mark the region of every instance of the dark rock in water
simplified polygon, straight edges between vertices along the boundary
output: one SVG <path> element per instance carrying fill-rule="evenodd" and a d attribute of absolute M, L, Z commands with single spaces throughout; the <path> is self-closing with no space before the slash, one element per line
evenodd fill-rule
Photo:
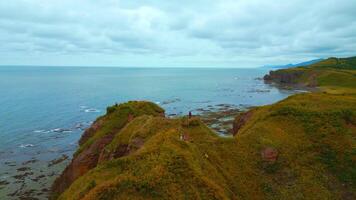
<path fill-rule="evenodd" d="M 52 177 L 56 175 L 56 173 L 54 172 L 52 172 L 46 176 L 51 177 Z"/>
<path fill-rule="evenodd" d="M 31 179 L 32 181 L 37 182 L 41 179 L 45 178 L 47 176 L 43 175 L 40 175 L 36 177 Z"/>
<path fill-rule="evenodd" d="M 0 186 L 2 186 L 10 184 L 8 181 L 4 180 L 2 181 L 0 181 Z"/>
<path fill-rule="evenodd" d="M 177 98 L 169 100 L 167 100 L 162 102 L 162 105 L 165 105 L 175 103 L 181 101 L 181 99 Z"/>
<path fill-rule="evenodd" d="M 28 171 L 32 169 L 29 167 L 20 167 L 22 168 L 18 168 L 17 171 L 23 171 L 21 172 L 25 171 Z"/>
<path fill-rule="evenodd" d="M 35 163 L 39 161 L 38 160 L 33 158 L 30 160 L 26 161 L 22 163 L 22 165 L 26 165 L 31 163 Z"/>
<path fill-rule="evenodd" d="M 3 163 L 6 165 L 12 167 L 16 166 L 16 162 L 14 161 L 7 161 Z"/>
<path fill-rule="evenodd" d="M 251 89 L 253 90 L 249 90 L 248 93 L 267 93 L 271 91 L 267 89 Z"/>
<path fill-rule="evenodd" d="M 69 157 L 67 155 L 63 154 L 61 157 L 50 161 L 50 164 L 49 162 L 48 167 L 50 167 L 54 165 L 58 164 L 64 161 L 65 159 L 66 161 Z"/>
<path fill-rule="evenodd" d="M 33 172 L 26 172 L 26 173 L 13 176 L 13 178 L 17 179 L 18 180 L 24 180 L 26 177 L 34 174 Z"/>
<path fill-rule="evenodd" d="M 210 111 L 208 110 L 203 108 L 199 108 L 194 111 L 201 112 Z"/>
<path fill-rule="evenodd" d="M 84 130 L 88 128 L 92 123 L 91 121 L 86 121 L 88 122 L 81 122 L 76 124 L 73 128 L 74 129 Z"/>
<path fill-rule="evenodd" d="M 34 197 L 36 192 L 38 191 L 34 189 L 30 189 L 20 193 L 19 195 L 19 199 L 24 200 L 37 200 L 39 199 Z"/>

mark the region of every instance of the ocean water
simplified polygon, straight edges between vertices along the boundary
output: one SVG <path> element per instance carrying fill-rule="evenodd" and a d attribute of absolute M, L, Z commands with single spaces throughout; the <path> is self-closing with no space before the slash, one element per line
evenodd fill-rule
<path fill-rule="evenodd" d="M 77 146 L 77 142 L 84 129 L 99 116 L 104 114 L 107 106 L 130 100 L 148 100 L 158 103 L 165 109 L 167 114 L 185 115 L 191 110 L 219 104 L 231 104 L 241 107 L 256 106 L 274 103 L 294 93 L 293 91 L 282 90 L 266 84 L 262 80 L 258 79 L 268 72 L 268 69 L 233 69 L 139 68 L 108 68 L 60 67 L 0 67 L 0 199 L 8 199 L 26 195 L 40 199 L 45 198 L 46 193 L 52 181 L 64 168 Z M 70 157 L 59 164 L 53 159 L 65 158 Z"/>

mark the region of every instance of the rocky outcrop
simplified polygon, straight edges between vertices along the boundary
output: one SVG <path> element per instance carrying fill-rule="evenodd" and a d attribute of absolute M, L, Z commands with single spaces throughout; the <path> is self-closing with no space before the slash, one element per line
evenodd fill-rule
<path fill-rule="evenodd" d="M 236 117 L 234 122 L 233 125 L 233 130 L 232 134 L 235 136 L 237 133 L 238 135 L 239 130 L 247 123 L 252 116 L 253 114 L 253 110 L 249 110 L 251 111 L 248 111 L 244 113 L 242 113 Z"/>
<path fill-rule="evenodd" d="M 116 108 L 102 118 L 103 122 L 93 135 L 81 145 L 71 164 L 56 182 L 58 191 L 66 190 L 58 196 L 58 200 L 77 199 L 231 199 L 287 199 L 296 192 L 307 199 L 341 199 L 340 195 L 346 195 L 355 200 L 352 177 L 354 163 L 349 159 L 352 154 L 352 145 L 349 141 L 353 129 L 350 125 L 354 124 L 355 96 L 336 95 L 324 93 L 302 93 L 294 96 L 274 105 L 255 108 L 238 116 L 234 123 L 235 137 L 219 137 L 197 117 L 166 118 L 159 116 L 156 109 L 147 109 L 137 106 L 137 110 L 133 106 Z M 318 183 L 311 191 L 309 183 Z M 333 188 L 326 187 L 332 179 Z M 331 127 L 341 127 L 336 130 Z"/>
<path fill-rule="evenodd" d="M 114 135 L 108 135 L 96 141 L 72 160 L 71 162 L 65 169 L 59 178 L 56 179 L 51 190 L 55 193 L 59 194 L 66 190 L 71 184 L 71 183 L 91 169 L 97 166 L 98 161 L 100 153 L 104 147 L 112 141 Z"/>
<path fill-rule="evenodd" d="M 288 69 L 284 70 L 270 71 L 269 74 L 268 74 L 264 76 L 264 80 L 268 82 L 272 82 L 284 84 L 298 84 L 301 77 L 303 76 L 304 72 L 303 70 L 291 70 Z"/>
<path fill-rule="evenodd" d="M 93 136 L 98 129 L 102 126 L 102 123 L 103 121 L 99 119 L 95 121 L 89 128 L 85 130 L 80 139 L 78 143 L 80 144 L 78 145 L 83 145 L 87 140 Z"/>
<path fill-rule="evenodd" d="M 291 194 L 297 194 L 303 199 L 355 199 L 354 180 L 353 143 L 349 141 L 353 134 L 354 126 L 355 94 L 332 94 L 326 93 L 308 93 L 298 94 L 272 106 L 265 106 L 253 109 L 236 117 L 233 126 L 234 137 L 219 137 L 198 118 L 193 117 L 171 118 L 162 117 L 163 111 L 156 105 L 145 102 L 131 102 L 109 108 L 107 114 L 99 119 L 92 127 L 85 132 L 80 142 L 80 146 L 71 163 L 54 184 L 53 191 L 60 195 L 58 199 L 222 199 L 289 199 Z M 265 77 L 266 81 L 288 84 L 305 84 L 318 85 L 319 71 L 307 71 L 299 69 L 273 72 Z M 328 186 L 332 180 L 332 187 Z"/>
<path fill-rule="evenodd" d="M 107 110 L 107 114 L 99 118 L 93 123 L 91 127 L 86 130 L 79 141 L 79 149 L 74 156 L 70 164 L 65 169 L 61 175 L 57 178 L 52 186 L 52 192 L 53 196 L 60 194 L 66 190 L 75 180 L 83 175 L 91 169 L 95 168 L 99 163 L 105 160 L 109 160 L 127 155 L 132 151 L 133 146 L 142 146 L 143 141 L 139 139 L 134 139 L 131 146 L 127 145 L 121 145 L 117 147 L 115 151 L 109 154 L 105 152 L 105 147 L 111 143 L 115 136 L 127 124 L 131 122 L 136 117 L 143 115 L 164 116 L 164 110 L 153 103 L 147 102 L 132 101 L 124 104 L 111 106 Z"/>
<path fill-rule="evenodd" d="M 275 163 L 277 161 L 279 153 L 278 154 L 278 150 L 272 147 L 268 147 L 264 148 L 261 152 L 261 154 L 262 160 L 270 163 Z"/>

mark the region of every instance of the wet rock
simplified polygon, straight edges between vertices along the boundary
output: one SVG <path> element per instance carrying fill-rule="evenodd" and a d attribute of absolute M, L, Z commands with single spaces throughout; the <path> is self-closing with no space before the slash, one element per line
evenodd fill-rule
<path fill-rule="evenodd" d="M 28 176 L 33 175 L 33 172 L 27 172 L 23 174 L 19 174 L 12 177 L 16 179 L 19 180 L 23 180 Z"/>
<path fill-rule="evenodd" d="M 30 160 L 26 161 L 21 164 L 24 165 L 25 165 L 38 162 L 38 160 L 34 158 L 33 158 Z"/>
<path fill-rule="evenodd" d="M 36 192 L 38 191 L 34 189 L 29 189 L 31 190 L 27 190 L 19 194 L 19 199 L 22 200 L 38 200 L 38 198 L 34 197 Z"/>
<path fill-rule="evenodd" d="M 62 156 L 56 159 L 50 161 L 50 164 L 49 162 L 48 167 L 51 167 L 60 163 L 68 159 L 69 157 L 67 155 L 63 154 Z"/>
<path fill-rule="evenodd" d="M 22 167 L 20 168 L 19 168 L 16 170 L 22 172 L 31 170 L 31 168 L 29 167 Z"/>
<path fill-rule="evenodd" d="M 88 126 L 89 126 L 93 123 L 91 122 L 83 122 L 76 124 L 74 128 L 77 129 L 84 130 L 88 128 Z"/>
<path fill-rule="evenodd" d="M 195 111 L 199 113 L 198 117 L 199 116 L 200 117 L 202 121 L 206 124 L 212 129 L 218 133 L 223 135 L 227 135 L 231 133 L 232 131 L 233 123 L 235 116 L 241 113 L 241 111 L 236 105 L 228 104 L 219 104 L 215 106 L 210 105 L 203 109 L 197 110 Z M 200 111 L 203 110 L 202 112 Z"/>
<path fill-rule="evenodd" d="M 31 181 L 37 182 L 41 179 L 45 178 L 47 176 L 43 175 L 40 175 L 36 177 L 30 180 L 33 180 Z"/>
<path fill-rule="evenodd" d="M 250 93 L 267 93 L 271 91 L 267 89 L 253 89 L 248 91 Z"/>
<path fill-rule="evenodd" d="M 0 182 L 0 186 L 2 186 L 10 184 L 8 181 L 4 180 L 3 180 L 1 181 Z"/>
<path fill-rule="evenodd" d="M 51 177 L 52 177 L 56 175 L 56 173 L 54 172 L 52 172 L 46 176 Z"/>
<path fill-rule="evenodd" d="M 181 101 L 179 98 L 173 98 L 175 99 L 167 100 L 162 102 L 162 105 L 165 105 L 175 103 Z"/>
<path fill-rule="evenodd" d="M 4 162 L 5 165 L 13 167 L 14 166 L 16 166 L 16 162 L 14 161 L 8 161 Z"/>

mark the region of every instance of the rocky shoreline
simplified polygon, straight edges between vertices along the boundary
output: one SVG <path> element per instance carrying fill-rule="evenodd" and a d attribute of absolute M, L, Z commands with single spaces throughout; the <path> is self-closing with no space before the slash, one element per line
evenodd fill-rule
<path fill-rule="evenodd" d="M 118 127 L 113 130 L 108 135 L 101 138 L 90 144 L 88 148 L 82 151 L 77 152 L 69 165 L 62 174 L 54 183 L 52 189 L 52 194 L 59 194 L 66 190 L 76 179 L 84 174 L 89 170 L 96 167 L 100 163 L 105 162 L 105 160 L 120 157 L 129 154 L 128 146 L 119 146 L 115 153 L 111 155 L 106 155 L 105 151 L 97 151 L 100 149 L 104 149 L 109 143 L 113 141 L 115 134 L 111 134 L 120 130 L 122 128 Z M 233 137 L 233 124 L 236 116 L 249 108 L 230 104 L 219 104 L 217 105 L 210 105 L 204 108 L 199 108 L 192 111 L 194 113 L 193 117 L 199 117 L 205 124 L 219 135 L 225 137 Z M 79 141 L 79 145 L 84 145 L 98 132 L 102 129 L 106 119 L 115 109 L 119 109 L 121 105 L 116 105 L 108 108 L 107 116 L 98 118 L 83 134 Z M 128 123 L 141 115 L 129 114 L 121 116 L 127 124 Z M 160 116 L 164 117 L 164 111 L 157 108 L 152 109 L 157 111 L 148 111 L 155 116 Z M 171 119 L 179 119 L 184 116 L 170 116 Z M 134 146 L 140 146 L 141 141 L 136 141 Z"/>
<path fill-rule="evenodd" d="M 336 65 L 333 69 L 320 67 L 329 62 L 329 59 L 308 67 L 302 67 L 272 71 L 264 77 L 265 82 L 287 87 L 314 90 L 323 87 L 324 92 L 313 92 L 294 95 L 275 104 L 253 108 L 243 112 L 234 105 L 224 104 L 197 109 L 184 116 L 178 117 L 172 116 L 166 117 L 163 109 L 153 103 L 133 101 L 108 108 L 106 115 L 97 119 L 93 126 L 84 133 L 80 142 L 80 146 L 71 163 L 52 186 L 53 198 L 66 199 L 169 199 L 174 196 L 178 199 L 288 199 L 291 194 L 298 194 L 300 199 L 354 199 L 355 194 L 352 190 L 355 184 L 354 163 L 351 158 L 354 144 L 352 139 L 356 125 L 355 112 L 356 108 L 354 92 L 355 86 L 354 71 L 339 70 Z M 343 95 L 328 93 L 325 89 L 336 86 Z M 333 187 L 329 187 L 331 180 Z"/>
<path fill-rule="evenodd" d="M 19 163 L 8 161 L 4 163 L 7 166 L 12 167 L 16 167 L 17 174 L 12 177 L 16 183 L 21 183 L 22 186 L 7 195 L 10 198 L 33 199 L 47 199 L 50 195 L 50 187 L 45 183 L 54 181 L 54 179 L 58 177 L 61 170 L 54 170 L 58 173 L 53 173 L 51 169 L 47 174 L 43 169 L 38 172 L 36 165 L 46 165 L 48 169 L 63 168 L 70 163 L 70 156 L 63 154 L 47 162 L 40 161 L 35 158 Z M 250 108 L 244 105 L 222 104 L 216 105 L 209 105 L 205 107 L 192 110 L 195 116 L 198 116 L 205 124 L 219 135 L 223 137 L 232 137 L 233 123 L 236 116 Z M 100 120 L 90 126 L 86 125 L 87 128 L 80 139 L 78 144 L 83 144 L 100 126 Z M 13 183 L 2 179 L 0 182 L 0 188 L 5 188 L 10 186 Z M 28 184 L 38 184 L 38 187 L 27 187 Z M 167 116 L 173 118 L 178 118 L 183 117 L 180 115 Z M 2 176 L 8 176 L 5 172 Z M 79 127 L 83 130 L 83 125 Z"/>

